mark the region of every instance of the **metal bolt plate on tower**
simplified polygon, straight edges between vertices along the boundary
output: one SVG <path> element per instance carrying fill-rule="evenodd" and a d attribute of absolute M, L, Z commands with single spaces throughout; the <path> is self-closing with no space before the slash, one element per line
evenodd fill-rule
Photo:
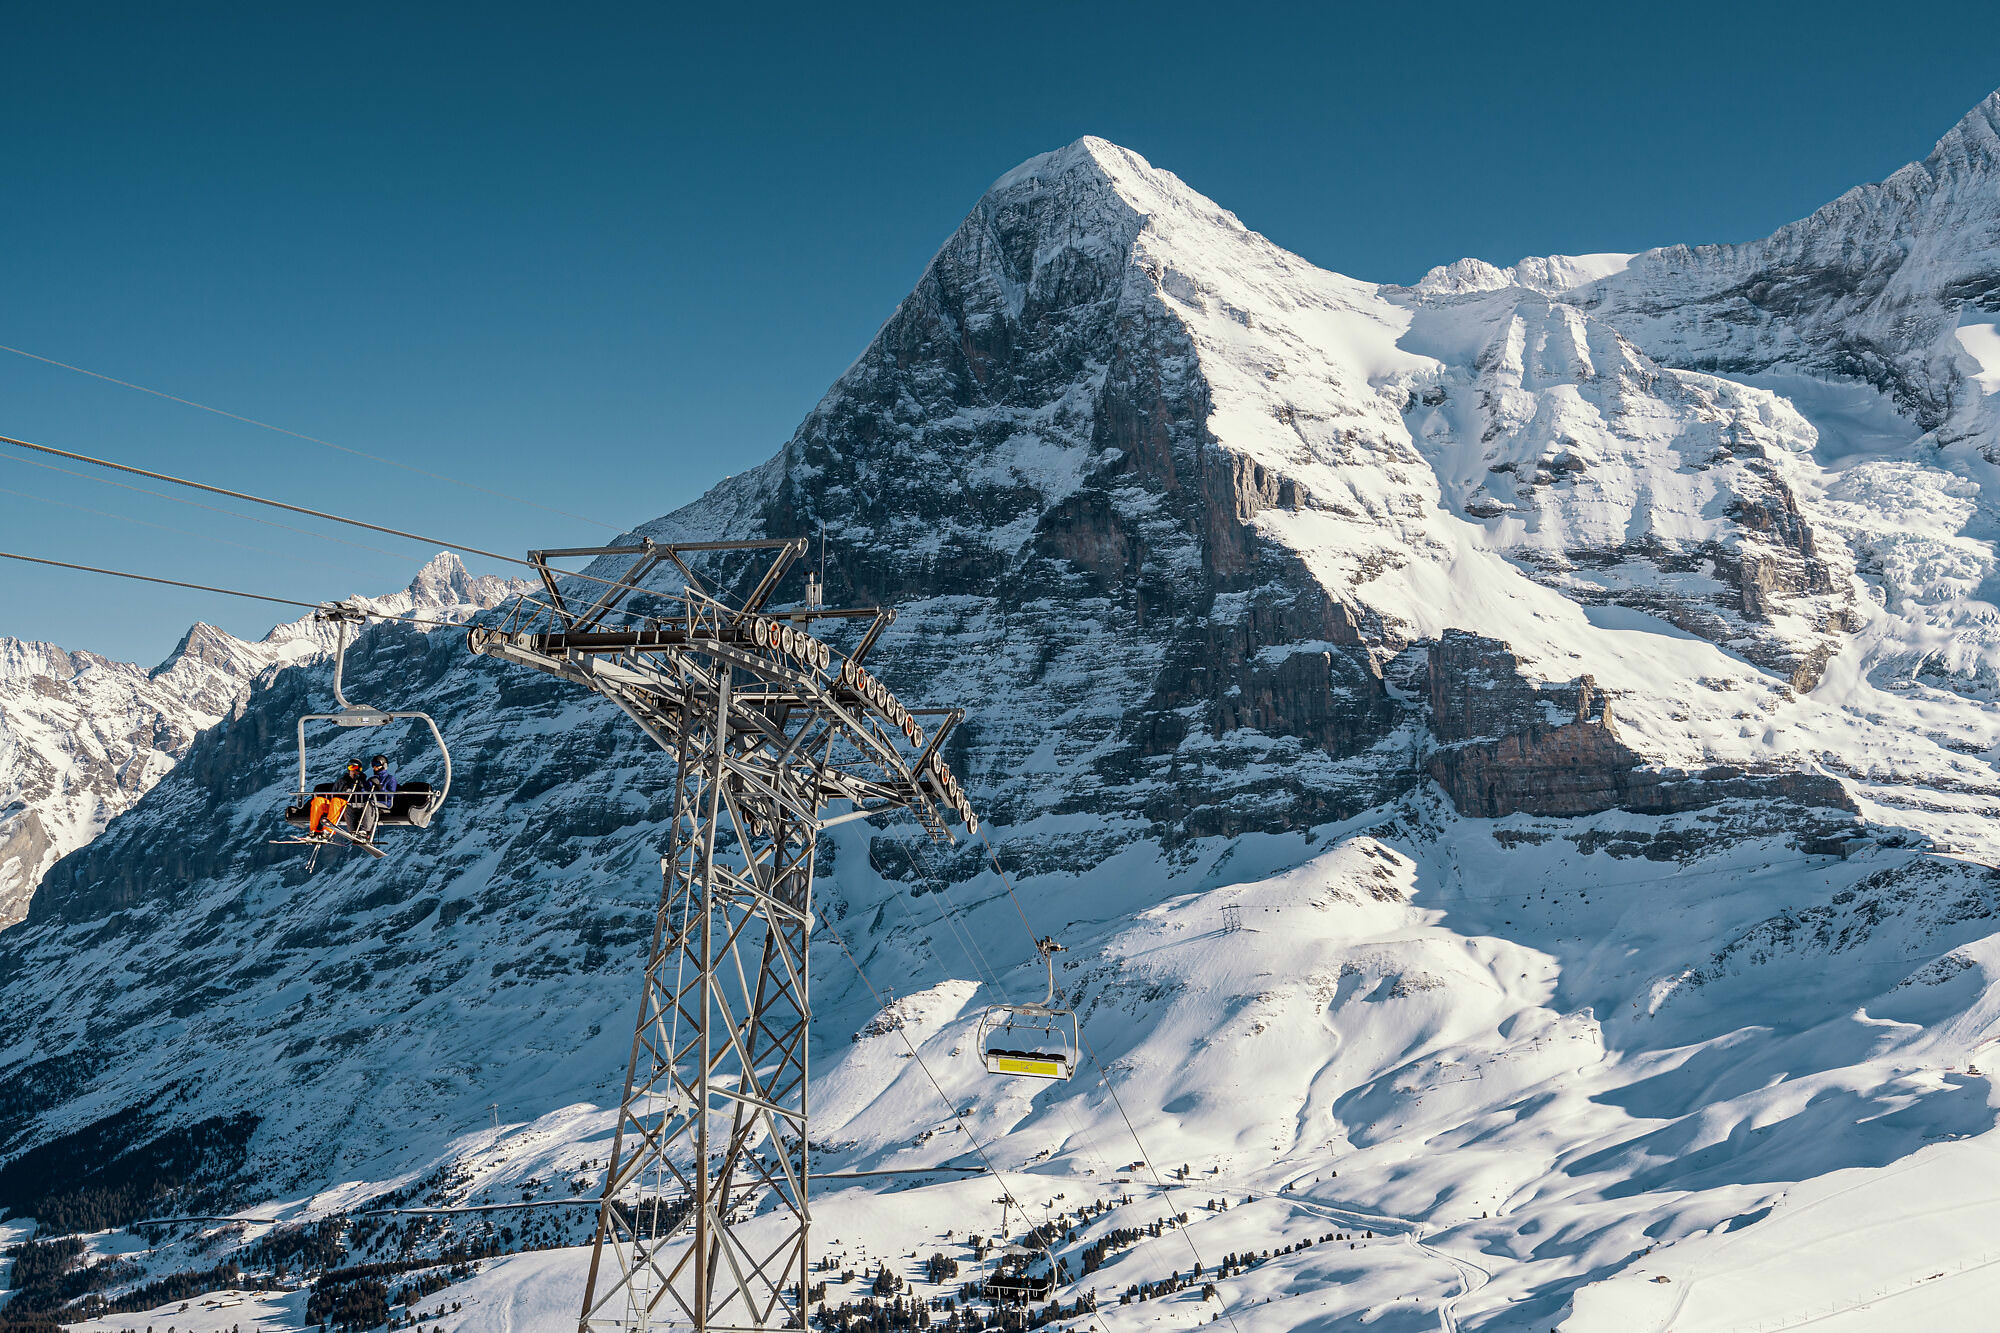
<path fill-rule="evenodd" d="M 522 597 L 502 627 L 470 630 L 470 650 L 558 676 L 609 698 L 677 762 L 661 893 L 625 1086 L 601 1201 L 579 1333 L 681 1328 L 706 1333 L 805 1327 L 809 1230 L 808 1026 L 812 887 L 818 832 L 835 823 L 909 807 L 935 839 L 948 839 L 947 811 L 975 830 L 973 812 L 939 752 L 960 710 L 906 708 L 859 663 L 894 614 L 805 605 L 763 614 L 805 539 L 658 544 L 532 552 L 547 598 Z M 749 592 L 734 607 L 698 579 L 689 560 L 720 552 Z M 551 559 L 630 557 L 611 585 L 568 583 Z M 819 619 L 873 617 L 859 645 L 844 659 L 809 632 Z M 676 566 L 684 586 L 668 595 L 638 586 L 664 560 Z M 927 737 L 919 719 L 939 715 L 942 721 Z"/>

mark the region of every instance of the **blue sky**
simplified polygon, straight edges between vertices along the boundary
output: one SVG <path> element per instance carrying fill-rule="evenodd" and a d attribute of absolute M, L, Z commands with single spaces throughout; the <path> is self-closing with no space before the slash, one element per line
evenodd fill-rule
<path fill-rule="evenodd" d="M 772 453 L 866 342 L 988 182 L 1025 157 L 1093 132 L 1136 149 L 1315 263 L 1371 280 L 1410 281 L 1436 262 L 1753 238 L 1913 159 L 2000 81 L 1990 6 L 1633 6 L 769 6 L 724 19 L 681 7 L 514 6 L 14 6 L 6 16 L 7 209 L 0 213 L 0 342 L 621 526 L 664 512 Z M 412 475 L 0 352 L 0 431 L 497 549 L 586 543 L 610 534 L 585 522 Z M 349 532 L 374 552 L 231 519 L 0 458 L 0 548 L 311 599 L 401 587 L 427 550 Z M 0 572 L 0 632 L 156 663 L 195 618 L 258 635 L 283 609 L 10 565 Z"/>

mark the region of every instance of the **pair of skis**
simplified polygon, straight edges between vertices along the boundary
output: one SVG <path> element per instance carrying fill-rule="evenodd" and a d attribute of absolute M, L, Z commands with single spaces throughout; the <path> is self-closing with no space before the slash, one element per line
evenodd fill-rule
<path fill-rule="evenodd" d="M 322 832 L 315 834 L 309 833 L 300 837 L 270 840 L 271 845 L 310 845 L 314 849 L 308 863 L 308 874 L 313 873 L 318 856 L 323 849 L 338 840 L 357 848 L 378 859 L 387 854 L 374 845 L 371 837 L 349 829 L 336 822 L 326 825 Z"/>

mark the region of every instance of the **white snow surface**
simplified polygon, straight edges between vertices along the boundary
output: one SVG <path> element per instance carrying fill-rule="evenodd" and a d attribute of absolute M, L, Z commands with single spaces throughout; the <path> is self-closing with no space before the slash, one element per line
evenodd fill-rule
<path fill-rule="evenodd" d="M 990 868 L 941 889 L 886 873 L 866 825 L 830 830 L 815 970 L 816 1237 L 845 1263 L 902 1272 L 992 1226 L 993 1180 L 960 1175 L 983 1144 L 1015 1194 L 1056 1216 L 1102 1201 L 1113 1210 L 1075 1222 L 1066 1255 L 1112 1228 L 1189 1214 L 1059 1294 L 1101 1296 L 1085 1326 L 1121 1333 L 1229 1319 L 1241 1333 L 1301 1328 L 1725 1330 L 1814 1316 L 1824 1328 L 1975 1326 L 2000 1286 L 2000 1102 L 1987 1070 L 2000 1059 L 1999 678 L 1992 323 L 2000 242 L 1995 94 L 1918 163 L 1752 245 L 1444 266 L 1412 288 L 1375 286 L 1310 266 L 1131 152 L 1088 138 L 1002 176 L 983 207 L 1061 198 L 1070 225 L 1049 232 L 1029 268 L 1115 264 L 1120 318 L 1171 322 L 1208 394 L 1207 447 L 1293 489 L 1237 516 L 1298 560 L 1365 632 L 1381 664 L 1452 629 L 1503 640 L 1538 681 L 1592 680 L 1612 699 L 1618 736 L 1653 765 L 1833 775 L 1857 803 L 1869 837 L 1815 854 L 1740 811 L 1470 819 L 1431 785 L 1339 823 L 1162 845 L 1076 797 L 1117 722 L 1105 685 L 1158 669 L 1157 650 L 1110 634 L 1049 665 L 981 598 L 913 597 L 886 643 L 990 714 L 975 778 L 1066 792 L 1019 802 L 994 836 L 1004 858 L 1083 844 L 1114 851 L 1075 870 L 1037 864 L 1018 884 L 1027 919 L 1069 945 L 1057 981 L 1089 1037 L 1093 1071 L 1064 1085 L 991 1079 L 969 1055 L 982 1006 L 1039 990 L 1029 938 Z M 425 686 L 469 741 L 586 752 L 578 781 L 485 795 L 414 861 L 430 879 L 414 904 L 371 894 L 371 868 L 342 865 L 312 880 L 231 864 L 115 912 L 152 932 L 99 937 L 99 922 L 52 923 L 37 940 L 39 1021 L 0 1052 L 0 1075 L 65 1059 L 114 1003 L 149 1011 L 53 1127 L 73 1128 L 158 1084 L 216 1112 L 238 1106 L 244 1053 L 273 1085 L 257 1135 L 298 1168 L 265 1176 L 244 1240 L 449 1173 L 436 1198 L 455 1207 L 543 1198 L 607 1151 L 637 959 L 630 928 L 580 966 L 557 924 L 612 909 L 646 920 L 659 830 L 656 757 L 615 736 L 616 716 L 557 692 L 490 707 L 491 677 L 461 674 Z M 1051 506 L 1077 493 L 1105 447 L 1085 429 L 1109 370 L 1087 363 L 1049 404 L 977 409 L 886 431 L 901 447 L 967 440 L 966 491 L 1015 486 Z M 569 1328 L 586 1251 L 570 1246 L 507 1256 L 419 1304 L 451 1333 Z M 44 755 L 71 720 L 155 708 L 136 669 L 21 646 L 17 677 L 122 683 L 5 725 Z M 792 450 L 639 530 L 653 536 L 751 535 L 808 462 Z M 189 922 L 235 922 L 238 980 L 180 1016 L 158 988 Z M 1025 559 L 1034 516 L 980 524 L 968 513 L 911 540 Z M 1126 1305 L 1115 1294 L 1237 1250 L 1273 1256 L 1220 1286 Z M 982 320 L 1014 317 L 1048 293 L 996 264 Z M 157 774 L 62 816 L 81 843 Z M 136 1259 L 151 1273 L 192 1266 L 202 1224 Z M 835 931 L 897 1000 L 883 1013 L 828 937 Z M 127 819 L 170 819 L 192 797 L 169 782 Z M 872 371 L 858 362 L 815 413 L 841 412 Z M 298 1328 L 303 1306 L 266 1299 L 262 1327 Z M 106 764 L 164 767 L 160 746 Z"/>

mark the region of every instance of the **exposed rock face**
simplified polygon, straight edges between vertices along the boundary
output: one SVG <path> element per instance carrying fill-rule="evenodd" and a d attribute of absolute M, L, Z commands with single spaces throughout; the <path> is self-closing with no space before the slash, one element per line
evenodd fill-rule
<path fill-rule="evenodd" d="M 1445 498 L 1547 584 L 1580 603 L 1636 610 L 1738 651 L 1803 691 L 1816 685 L 1825 662 L 1838 650 L 1852 607 L 1852 557 L 1820 540 L 1796 493 L 1813 482 L 1801 460 L 1817 440 L 1812 427 L 1778 395 L 1656 364 L 1606 321 L 1533 290 L 1510 286 L 1468 292 L 1435 275 L 1400 298 L 1413 303 L 1410 343 L 1450 359 L 1476 347 L 1469 365 L 1451 365 L 1414 386 L 1405 407 L 1410 429 L 1445 477 Z"/>
<path fill-rule="evenodd" d="M 1614 726 L 1612 706 L 1587 674 L 1570 685 L 1542 685 L 1527 679 L 1505 643 L 1452 629 L 1428 650 L 1427 676 L 1432 729 L 1443 745 L 1429 758 L 1428 773 L 1445 789 L 1459 813 L 1492 819 L 1518 813 L 1552 816 L 1580 816 L 1616 809 L 1657 815 L 1700 809 L 1728 799 L 1778 798 L 1801 805 L 1853 812 L 1857 806 L 1836 779 L 1815 774 L 1775 771 L 1756 776 L 1725 765 L 1690 774 L 1659 769 L 1621 741 Z"/>
<path fill-rule="evenodd" d="M 1811 215 L 1759 241 L 1738 245 L 1672 246 L 1635 256 L 1625 270 L 1575 287 L 1565 295 L 1622 328 L 1655 356 L 1671 364 L 1735 375 L 1785 370 L 1865 381 L 1889 396 L 1923 429 L 1957 434 L 1977 428 L 1982 396 L 1954 334 L 1966 312 L 2000 313 L 2000 235 L 1994 231 L 1994 198 L 2000 183 L 2000 94 L 1994 94 L 1966 115 L 1927 156 L 1877 183 L 1855 188 Z"/>
<path fill-rule="evenodd" d="M 1518 661 L 1502 642 L 1454 629 L 1429 648 L 1427 678 L 1433 731 L 1445 746 L 1430 758 L 1429 774 L 1444 787 L 1461 813 L 1495 818 L 1519 812 L 1547 815 L 1575 815 L 1631 806 L 1634 786 L 1649 777 L 1637 771 L 1644 759 L 1617 739 L 1609 708 L 1587 674 L 1571 686 L 1541 687 L 1522 676 Z"/>
<path fill-rule="evenodd" d="M 988 646 L 969 654 L 936 641 L 909 610 L 882 651 L 918 648 L 902 679 L 964 681 L 968 655 L 985 691 L 1018 688 L 1018 653 L 1033 644 L 1035 683 L 1075 724 L 1058 730 L 1057 750 L 1083 794 L 1007 781 L 1013 759 L 1047 740 L 1043 726 L 987 715 L 968 733 L 969 762 L 996 779 L 999 811 L 1127 807 L 1171 838 L 1269 828 L 1360 810 L 1409 780 L 1339 766 L 1387 738 L 1397 721 L 1353 619 L 1286 546 L 1262 541 L 1253 522 L 1262 511 L 1306 507 L 1301 483 L 1215 442 L 1209 386 L 1190 330 L 1161 292 L 1176 285 L 1175 244 L 1187 217 L 1259 245 L 1232 217 L 1119 148 L 1089 140 L 1003 177 L 956 233 L 871 346 L 808 418 L 784 454 L 784 481 L 762 506 L 761 530 L 828 534 L 840 550 L 828 583 L 836 599 L 941 605 Z M 1282 768 L 1265 764 L 1273 738 L 1290 742 Z"/>

